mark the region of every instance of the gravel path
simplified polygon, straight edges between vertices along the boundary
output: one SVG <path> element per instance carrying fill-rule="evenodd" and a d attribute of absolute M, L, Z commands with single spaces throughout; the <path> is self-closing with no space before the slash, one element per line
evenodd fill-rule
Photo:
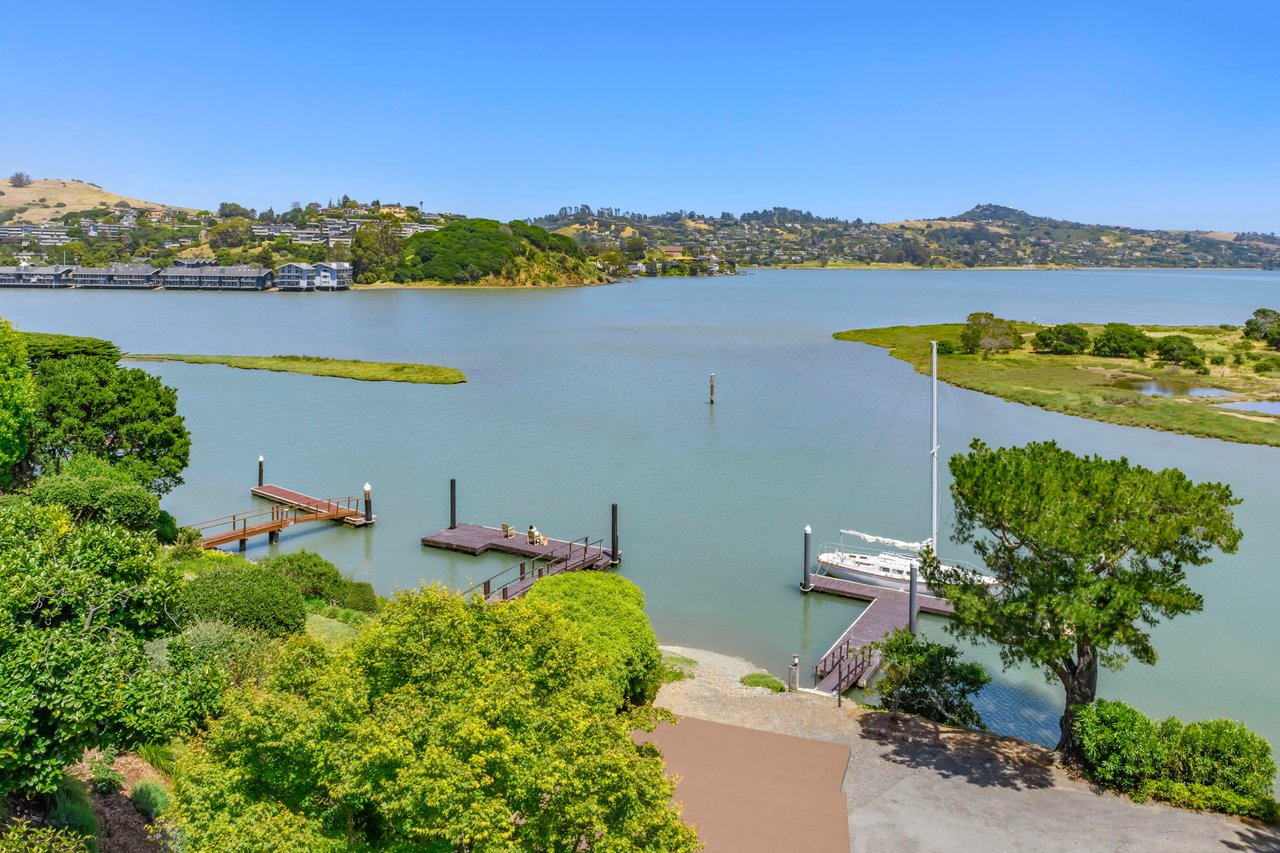
<path fill-rule="evenodd" d="M 851 853 L 905 853 L 917 851 L 1147 851 L 1280 851 L 1280 830 L 1225 816 L 1190 812 L 1155 803 L 1139 805 L 1126 798 L 1093 789 L 1057 768 L 1052 752 L 1019 740 L 954 730 L 910 717 L 894 718 L 846 703 L 839 709 L 832 698 L 812 693 L 777 694 L 738 683 L 742 675 L 761 670 L 746 660 L 697 649 L 663 645 L 663 651 L 696 659 L 695 678 L 664 685 L 656 703 L 681 715 L 850 745 L 851 757 L 842 787 L 848 804 Z"/>

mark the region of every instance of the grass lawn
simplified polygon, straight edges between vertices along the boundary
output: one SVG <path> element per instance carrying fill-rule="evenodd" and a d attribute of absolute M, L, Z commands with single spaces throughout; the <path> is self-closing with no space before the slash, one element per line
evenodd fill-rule
<path fill-rule="evenodd" d="M 770 674 L 762 672 L 747 674 L 740 679 L 740 683 L 746 686 L 766 688 L 776 693 L 781 693 L 786 691 L 785 685 L 779 680 Z"/>
<path fill-rule="evenodd" d="M 305 631 L 311 637 L 330 645 L 340 645 L 355 637 L 358 633 L 358 629 L 339 620 L 330 618 L 314 613 L 308 613 L 306 617 Z"/>
<path fill-rule="evenodd" d="M 694 659 L 680 655 L 664 653 L 661 659 L 661 663 L 659 672 L 660 682 L 664 684 L 693 678 L 697 663 Z"/>
<path fill-rule="evenodd" d="M 462 372 L 452 368 L 420 364 L 358 361 L 304 356 L 254 356 L 153 354 L 131 355 L 124 359 L 138 361 L 174 361 L 199 364 L 219 364 L 234 368 L 263 370 L 352 379 L 366 381 L 386 381 L 433 384 L 462 384 L 468 380 Z"/>
<path fill-rule="evenodd" d="M 984 359 L 978 355 L 939 355 L 939 378 L 953 385 L 1061 413 L 1129 426 L 1136 426 L 1245 443 L 1280 446 L 1280 419 L 1268 415 L 1224 409 L 1215 403 L 1280 399 L 1280 379 L 1254 373 L 1252 359 L 1237 367 L 1231 361 L 1238 348 L 1248 347 L 1257 357 L 1269 354 L 1262 343 L 1244 340 L 1240 330 L 1211 327 L 1140 326 L 1152 338 L 1170 334 L 1188 334 L 1207 355 L 1227 355 L 1227 365 L 1212 365 L 1208 376 L 1147 360 L 1038 354 L 1026 349 Z M 963 323 L 924 326 L 903 326 L 838 332 L 833 337 L 888 348 L 893 356 L 912 364 L 921 374 L 929 371 L 929 340 L 958 341 Z M 1122 381 L 1156 379 L 1199 387 L 1211 387 L 1229 392 L 1229 396 L 1205 397 L 1156 397 L 1123 387 Z M 1021 322 L 1017 325 L 1028 339 L 1039 327 Z M 1080 324 L 1094 337 L 1103 327 L 1097 324 Z"/>

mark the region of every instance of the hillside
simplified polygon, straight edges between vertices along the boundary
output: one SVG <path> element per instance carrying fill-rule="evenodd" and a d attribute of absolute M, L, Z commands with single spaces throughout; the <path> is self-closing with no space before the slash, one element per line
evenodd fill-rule
<path fill-rule="evenodd" d="M 0 214 L 16 208 L 28 208 L 14 215 L 10 221 L 38 223 L 58 218 L 69 212 L 114 207 L 121 202 L 142 210 L 161 208 L 172 210 L 191 210 L 120 195 L 106 190 L 97 185 L 77 180 L 45 179 L 34 180 L 27 187 L 13 187 L 7 179 L 0 179 Z"/>
<path fill-rule="evenodd" d="M 482 286 L 565 286 L 599 284 L 610 280 L 599 268 L 585 259 L 581 250 L 573 240 L 518 221 L 506 224 L 486 219 L 466 219 L 450 222 L 439 230 L 417 234 L 404 242 L 396 263 L 384 277 L 395 282 Z"/>
<path fill-rule="evenodd" d="M 1280 268 L 1280 239 L 1273 234 L 1214 231 L 1167 231 L 1082 223 L 1045 217 L 1003 205 L 981 204 L 959 215 L 885 223 L 837 219 L 786 208 L 711 216 L 684 210 L 654 216 L 584 205 L 532 220 L 536 224 L 573 238 L 591 255 L 616 250 L 624 240 L 637 235 L 645 239 L 644 247 L 681 246 L 690 255 L 713 254 L 732 264 L 762 266 L 897 266 L 923 268 L 1057 267 Z"/>

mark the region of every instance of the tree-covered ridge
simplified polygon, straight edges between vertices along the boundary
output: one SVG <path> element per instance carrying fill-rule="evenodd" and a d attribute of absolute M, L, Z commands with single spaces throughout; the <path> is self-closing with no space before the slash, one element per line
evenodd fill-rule
<path fill-rule="evenodd" d="M 530 221 L 573 236 L 589 254 L 603 254 L 620 248 L 624 241 L 639 236 L 650 246 L 675 245 L 690 255 L 715 253 L 720 261 L 738 265 L 774 266 L 783 265 L 898 265 L 923 268 L 959 268 L 1045 266 L 1074 267 L 1229 267 L 1280 268 L 1280 238 L 1266 234 L 1211 231 L 1169 231 L 1081 223 L 1038 216 L 1004 205 L 981 204 L 959 215 L 888 223 L 820 216 L 786 208 L 714 215 L 682 210 L 654 216 L 579 204 Z"/>
<path fill-rule="evenodd" d="M 426 231 L 402 240 L 394 225 L 375 223 L 361 228 L 353 241 L 352 258 L 357 283 L 367 284 L 387 280 L 401 283 L 426 282 L 460 285 L 489 284 L 535 286 L 597 284 L 609 280 L 598 266 L 585 260 L 582 251 L 572 239 L 520 221 L 506 223 L 485 219 L 460 219 L 448 223 L 438 230 Z"/>

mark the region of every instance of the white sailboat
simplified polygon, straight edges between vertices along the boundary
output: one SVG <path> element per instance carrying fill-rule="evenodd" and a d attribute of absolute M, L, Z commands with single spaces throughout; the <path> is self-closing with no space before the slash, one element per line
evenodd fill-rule
<path fill-rule="evenodd" d="M 834 576 L 896 589 L 908 589 L 914 599 L 918 586 L 919 552 L 937 542 L 938 518 L 938 450 L 937 383 L 937 343 L 932 342 L 931 497 L 931 537 L 923 542 L 909 542 L 852 530 L 841 530 L 840 543 L 824 549 L 816 559 L 824 572 Z M 964 563 L 947 564 L 968 573 L 988 586 L 996 586 L 997 580 Z M 859 540 L 859 544 L 845 545 L 845 536 Z M 933 595 L 939 594 L 926 588 L 924 592 Z M 887 546 L 887 550 L 872 546 Z M 911 611 L 915 612 L 913 599 Z"/>

